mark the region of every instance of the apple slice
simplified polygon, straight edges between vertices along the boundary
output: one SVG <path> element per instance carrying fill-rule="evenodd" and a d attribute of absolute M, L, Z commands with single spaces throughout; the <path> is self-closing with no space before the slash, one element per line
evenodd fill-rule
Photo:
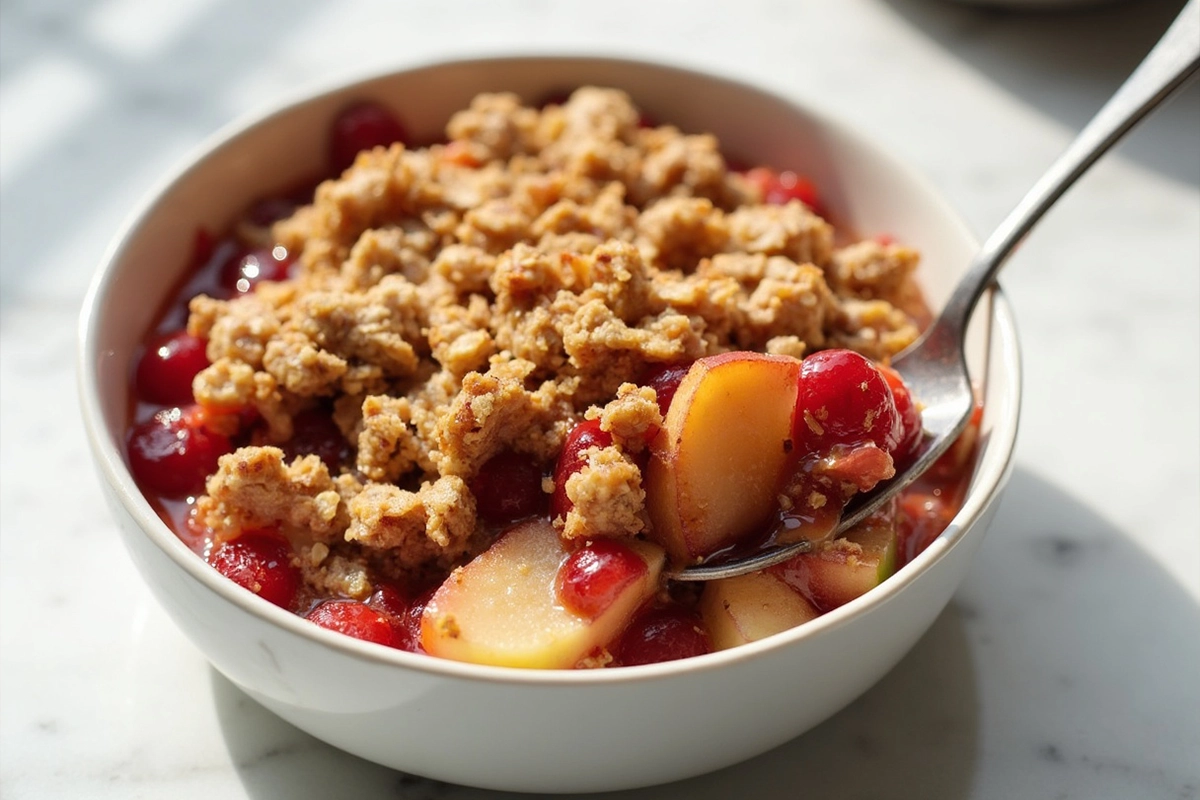
<path fill-rule="evenodd" d="M 647 506 L 652 525 L 650 535 L 677 561 L 694 562 L 734 543 L 761 528 L 778 506 L 777 495 L 791 457 L 793 416 L 797 398 L 800 362 L 794 358 L 746 352 L 731 352 L 700 359 L 693 364 L 674 395 L 662 428 L 651 444 L 651 456 L 645 474 Z"/>
<path fill-rule="evenodd" d="M 829 541 L 818 551 L 798 556 L 770 570 L 783 581 L 810 599 L 821 609 L 827 611 L 842 605 L 860 596 L 892 575 L 896 567 L 898 544 L 898 524 L 894 501 L 854 527 L 841 538 Z"/>
<path fill-rule="evenodd" d="M 714 649 L 726 649 L 759 640 L 816 618 L 821 612 L 802 595 L 771 572 L 757 572 L 707 583 L 700 600 L 699 609 L 709 632 Z"/>
<path fill-rule="evenodd" d="M 534 519 L 510 529 L 485 552 L 449 576 L 428 602 L 421 620 L 421 644 L 427 653 L 447 659 L 500 666 L 549 669 L 570 669 L 609 644 L 619 635 L 640 607 L 656 593 L 665 557 L 661 547 L 632 539 L 613 543 L 635 554 L 634 566 L 623 579 L 605 581 L 606 607 L 574 612 L 562 604 L 558 590 L 560 569 L 570 556 L 549 520 Z"/>

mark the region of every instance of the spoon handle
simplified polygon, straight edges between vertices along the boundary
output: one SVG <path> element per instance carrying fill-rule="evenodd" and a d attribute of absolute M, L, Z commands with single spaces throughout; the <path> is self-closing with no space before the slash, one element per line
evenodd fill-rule
<path fill-rule="evenodd" d="M 985 242 L 947 303 L 935 326 L 951 329 L 942 331 L 959 344 L 973 308 L 1016 246 L 1052 205 L 1086 170 L 1133 126 L 1183 84 L 1200 66 L 1200 7 L 1197 0 L 1190 0 L 1168 30 L 1124 83 L 1078 135 Z"/>

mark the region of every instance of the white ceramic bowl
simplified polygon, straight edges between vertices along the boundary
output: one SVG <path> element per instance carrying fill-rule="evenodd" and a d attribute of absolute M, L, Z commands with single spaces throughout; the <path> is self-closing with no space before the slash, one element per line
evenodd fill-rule
<path fill-rule="evenodd" d="M 417 137 L 431 137 L 478 91 L 507 89 L 532 100 L 581 83 L 623 87 L 657 119 L 718 135 L 727 153 L 811 175 L 834 212 L 863 232 L 888 232 L 924 251 L 922 279 L 931 302 L 939 304 L 977 246 L 968 232 L 923 181 L 858 135 L 814 111 L 739 83 L 666 66 L 596 58 L 504 58 L 448 63 L 397 72 L 317 94 L 220 132 L 149 198 L 116 239 L 88 294 L 81 319 L 80 385 L 84 422 L 110 505 L 135 563 L 163 607 L 220 672 L 277 715 L 337 747 L 396 769 L 465 785 L 523 791 L 595 791 L 637 787 L 697 775 L 757 755 L 813 727 L 865 691 L 903 656 L 947 604 L 982 537 L 1008 473 L 1018 417 L 1019 353 L 1011 312 L 1000 294 L 976 322 L 974 370 L 986 387 L 985 442 L 968 501 L 945 534 L 883 586 L 813 622 L 754 644 L 685 661 L 610 670 L 538 672 L 463 664 L 392 650 L 324 630 L 237 587 L 199 559 L 163 524 L 136 487 L 123 457 L 132 353 L 186 264 L 196 226 L 219 230 L 252 198 L 291 186 L 297 178 L 320 172 L 329 121 L 350 99 L 375 98 L 396 110 Z"/>

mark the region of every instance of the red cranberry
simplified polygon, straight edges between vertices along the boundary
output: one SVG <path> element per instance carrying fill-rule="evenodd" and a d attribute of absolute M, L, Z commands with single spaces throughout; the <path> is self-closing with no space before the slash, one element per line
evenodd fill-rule
<path fill-rule="evenodd" d="M 221 272 L 220 283 L 226 290 L 235 295 L 249 293 L 261 281 L 280 281 L 288 279 L 290 266 L 294 260 L 283 246 L 276 246 L 272 248 L 259 248 L 237 254 L 226 263 Z"/>
<path fill-rule="evenodd" d="M 239 585 L 280 607 L 287 609 L 293 604 L 301 581 L 299 570 L 291 564 L 292 550 L 288 542 L 279 534 L 266 531 L 251 531 L 221 545 L 210 555 L 209 562 L 216 570 Z"/>
<path fill-rule="evenodd" d="M 195 375 L 210 364 L 206 354 L 206 342 L 183 331 L 159 335 L 149 342 L 137 366 L 135 376 L 135 386 L 138 396 L 146 402 L 165 405 L 181 405 L 193 402 L 192 383 Z"/>
<path fill-rule="evenodd" d="M 414 599 L 410 599 L 407 593 L 392 585 L 382 584 L 366 602 L 369 607 L 389 617 L 395 634 L 393 647 L 416 653 L 423 652 L 420 643 L 420 631 L 421 619 L 425 606 L 436 590 L 435 586 L 420 594 Z"/>
<path fill-rule="evenodd" d="M 560 601 L 566 608 L 588 618 L 595 618 L 610 607 L 622 591 L 645 574 L 648 569 L 643 559 L 627 545 L 613 539 L 598 539 L 571 554 L 560 567 L 557 578 L 557 593 Z"/>
<path fill-rule="evenodd" d="M 665 662 L 704 654 L 712 651 L 711 642 L 701 620 L 695 613 L 679 606 L 646 609 L 633 620 L 619 639 L 615 647 L 614 656 L 621 665 L 628 666 Z"/>
<path fill-rule="evenodd" d="M 202 423 L 203 417 L 197 406 L 186 409 L 172 408 L 160 410 L 150 419 L 134 427 L 128 440 L 128 453 L 131 471 L 137 481 L 144 489 L 167 498 L 180 498 L 201 493 L 207 476 L 216 470 L 218 458 L 232 449 L 228 439 L 205 428 Z"/>
<path fill-rule="evenodd" d="M 643 385 L 654 389 L 660 412 L 665 419 L 672 400 L 680 384 L 691 368 L 691 364 L 664 366 L 653 372 L 643 381 Z"/>
<path fill-rule="evenodd" d="M 909 390 L 898 373 L 889 367 L 880 365 L 879 370 L 892 392 L 900 428 L 899 440 L 893 455 L 898 468 L 901 468 L 915 458 L 923 437 L 923 429 L 920 412 Z"/>
<path fill-rule="evenodd" d="M 471 481 L 470 488 L 475 498 L 479 515 L 485 520 L 491 522 L 507 522 L 539 513 L 545 508 L 546 495 L 542 490 L 543 471 L 541 467 L 531 456 L 510 451 L 505 451 L 488 460 Z"/>
<path fill-rule="evenodd" d="M 579 471 L 586 465 L 585 451 L 592 447 L 606 447 L 612 444 L 612 435 L 600 429 L 600 420 L 583 420 L 577 424 L 568 435 L 555 467 L 554 478 L 554 492 L 551 498 L 551 518 L 565 515 L 574 507 L 566 493 L 566 483 L 569 477 Z"/>
<path fill-rule="evenodd" d="M 763 197 L 763 202 L 770 205 L 784 205 L 793 200 L 798 200 L 816 212 L 820 207 L 820 201 L 814 185 L 806 178 L 790 171 L 777 172 L 763 167 L 756 167 L 746 172 L 744 176 L 758 187 Z"/>
<path fill-rule="evenodd" d="M 299 413 L 293 419 L 293 436 L 283 447 L 286 457 L 290 459 L 311 454 L 317 455 L 325 464 L 333 474 L 337 474 L 341 467 L 350 457 L 353 451 L 351 446 L 334 421 L 326 408 L 312 408 Z"/>
<path fill-rule="evenodd" d="M 306 615 L 307 619 L 322 627 L 359 639 L 391 647 L 401 647 L 403 643 L 389 615 L 382 613 L 367 605 L 353 600 L 327 600 L 320 603 Z"/>
<path fill-rule="evenodd" d="M 868 359 L 850 350 L 834 349 L 820 351 L 805 358 L 802 364 L 796 416 L 796 440 L 804 443 L 809 452 L 827 453 L 835 445 L 852 445 L 871 441 L 889 454 L 894 450 L 900 438 L 900 428 L 892 393 L 880 372 Z"/>
<path fill-rule="evenodd" d="M 410 602 L 406 593 L 394 585 L 388 584 L 381 584 L 366 601 L 367 605 L 379 612 L 398 618 L 405 616 L 409 612 Z"/>
<path fill-rule="evenodd" d="M 358 152 L 380 146 L 387 146 L 397 142 L 407 142 L 408 138 L 405 128 L 388 110 L 375 103 L 364 102 L 347 108 L 334 120 L 331 131 L 329 155 L 331 170 L 339 174 L 353 164 Z"/>

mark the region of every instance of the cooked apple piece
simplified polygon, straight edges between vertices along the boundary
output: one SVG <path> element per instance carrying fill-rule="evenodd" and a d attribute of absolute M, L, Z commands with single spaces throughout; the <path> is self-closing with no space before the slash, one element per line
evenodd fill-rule
<path fill-rule="evenodd" d="M 656 591 L 665 556 L 660 546 L 632 539 L 613 543 L 630 551 L 632 558 L 617 559 L 617 569 L 623 572 L 601 581 L 583 581 L 584 586 L 596 583 L 603 600 L 572 612 L 560 599 L 560 570 L 570 557 L 553 526 L 547 520 L 532 520 L 513 527 L 480 556 L 453 572 L 433 595 L 422 616 L 420 637 L 423 648 L 433 656 L 482 664 L 528 668 L 569 669 L 598 652 L 618 636 L 637 611 Z"/>
<path fill-rule="evenodd" d="M 809 598 L 822 610 L 836 608 L 860 596 L 892 575 L 895 571 L 898 546 L 898 529 L 894 501 L 861 522 L 840 538 L 827 542 L 816 552 L 800 555 L 770 570 L 786 583 Z"/>
<path fill-rule="evenodd" d="M 664 546 L 673 559 L 691 563 L 732 544 L 761 528 L 778 506 L 777 495 L 793 450 L 792 427 L 801 363 L 794 358 L 745 352 L 731 352 L 696 360 L 680 384 L 672 400 L 662 428 L 652 443 L 645 483 L 652 538 Z"/>
<path fill-rule="evenodd" d="M 771 572 L 759 572 L 709 582 L 705 587 L 699 603 L 699 608 L 715 649 L 725 649 L 752 642 L 794 627 L 817 617 L 821 612 L 802 595 Z"/>

